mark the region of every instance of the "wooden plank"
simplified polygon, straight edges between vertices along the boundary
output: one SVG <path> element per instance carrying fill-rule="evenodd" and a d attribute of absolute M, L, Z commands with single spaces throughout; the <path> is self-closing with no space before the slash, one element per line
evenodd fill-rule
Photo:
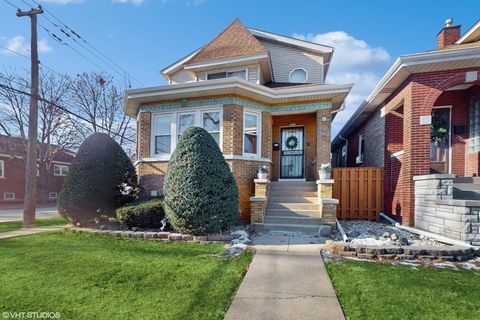
<path fill-rule="evenodd" d="M 364 186 L 365 184 L 364 170 L 360 170 L 359 173 L 359 219 L 364 219 L 365 215 L 365 198 L 364 194 L 365 190 Z"/>

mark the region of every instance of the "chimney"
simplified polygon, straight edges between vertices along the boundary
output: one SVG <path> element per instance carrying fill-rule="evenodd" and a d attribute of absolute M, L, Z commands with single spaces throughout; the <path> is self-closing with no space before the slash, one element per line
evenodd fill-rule
<path fill-rule="evenodd" d="M 461 25 L 459 25 L 453 26 L 453 20 L 454 19 L 450 18 L 445 21 L 445 27 L 439 32 L 437 36 L 438 42 L 438 48 L 440 49 L 446 46 L 448 46 L 454 44 L 460 37 L 460 33 Z"/>

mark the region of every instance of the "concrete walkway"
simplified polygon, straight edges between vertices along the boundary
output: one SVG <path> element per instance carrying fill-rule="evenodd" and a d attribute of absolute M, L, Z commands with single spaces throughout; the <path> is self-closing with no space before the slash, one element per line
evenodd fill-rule
<path fill-rule="evenodd" d="M 0 206 L 0 222 L 9 222 L 18 221 L 23 219 L 23 205 L 17 205 L 9 207 L 4 206 Z M 59 217 L 59 215 L 56 206 L 48 205 L 50 206 L 43 207 L 39 206 L 36 210 L 36 219 L 42 218 L 46 218 Z"/>
<path fill-rule="evenodd" d="M 250 320 L 315 319 L 345 319 L 341 308 L 320 255 L 321 244 L 325 239 L 318 238 L 306 235 L 279 234 L 269 234 L 254 238 L 254 246 L 257 251 L 246 275 L 224 319 L 231 320 L 246 319 Z"/>
<path fill-rule="evenodd" d="M 24 228 L 17 230 L 6 232 L 4 232 L 0 233 L 0 239 L 5 239 L 17 237 L 22 236 L 32 235 L 34 234 L 50 232 L 62 230 L 65 226 L 52 226 L 48 227 L 42 227 Z"/>

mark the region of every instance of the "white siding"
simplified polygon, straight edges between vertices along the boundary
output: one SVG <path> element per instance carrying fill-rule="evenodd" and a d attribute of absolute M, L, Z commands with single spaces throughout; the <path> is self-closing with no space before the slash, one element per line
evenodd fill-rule
<path fill-rule="evenodd" d="M 257 66 L 250 66 L 252 67 L 248 67 L 248 81 L 253 82 L 258 84 L 260 83 L 259 78 L 259 67 Z"/>
<path fill-rule="evenodd" d="M 260 39 L 259 39 L 264 46 L 269 50 L 271 58 L 275 82 L 289 82 L 289 75 L 292 70 L 296 68 L 302 68 L 306 70 L 308 74 L 307 83 L 323 83 L 323 56 L 304 51 L 296 48 Z"/>
<path fill-rule="evenodd" d="M 170 78 L 171 78 L 172 84 L 176 84 L 190 82 L 195 80 L 193 79 L 192 79 L 188 71 L 184 69 L 182 69 L 172 74 Z"/>

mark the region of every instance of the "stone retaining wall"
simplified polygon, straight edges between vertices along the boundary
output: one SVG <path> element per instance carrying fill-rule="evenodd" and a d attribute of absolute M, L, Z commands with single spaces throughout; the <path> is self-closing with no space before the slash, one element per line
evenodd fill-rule
<path fill-rule="evenodd" d="M 421 229 L 454 239 L 466 241 L 474 245 L 480 245 L 480 219 L 480 201 L 453 199 L 453 183 L 454 175 L 425 175 L 414 177 L 415 187 L 415 227 Z"/>

